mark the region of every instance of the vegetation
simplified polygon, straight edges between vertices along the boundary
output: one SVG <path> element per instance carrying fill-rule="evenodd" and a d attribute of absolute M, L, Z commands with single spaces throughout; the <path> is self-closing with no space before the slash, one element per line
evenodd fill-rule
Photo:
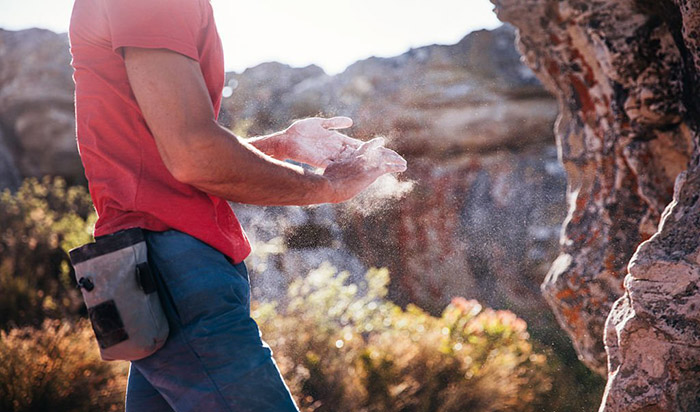
<path fill-rule="evenodd" d="M 27 411 L 117 411 L 123 409 L 128 363 L 124 362 L 114 363 L 101 361 L 92 330 L 87 320 L 82 320 L 76 323 L 46 320 L 38 330 L 32 327 L 16 328 L 8 332 L 0 332 L 0 410 L 20 412 Z"/>
<path fill-rule="evenodd" d="M 276 359 L 293 393 L 299 394 L 298 401 L 305 411 L 432 411 L 437 412 L 460 411 L 536 411 L 536 400 L 550 390 L 552 384 L 544 354 L 535 350 L 530 342 L 525 323 L 511 312 L 487 310 L 475 301 L 455 299 L 438 318 L 430 316 L 413 305 L 404 310 L 386 300 L 388 271 L 375 269 L 368 272 L 365 281 L 359 284 L 347 283 L 347 273 L 337 274 L 330 266 L 323 266 L 291 285 L 284 304 L 269 303 L 260 305 L 255 311 L 265 339 L 276 352 Z"/>
<path fill-rule="evenodd" d="M 106 363 L 101 361 L 91 328 L 87 320 L 79 320 L 83 305 L 71 271 L 67 250 L 91 240 L 95 215 L 89 195 L 84 187 L 67 187 L 64 180 L 46 178 L 40 182 L 34 179 L 26 180 L 15 194 L 5 190 L 0 196 L 0 411 L 105 411 L 122 409 L 128 363 Z"/>
<path fill-rule="evenodd" d="M 47 178 L 39 182 L 35 179 L 27 179 L 16 193 L 6 190 L 0 194 L 0 292 L 0 329 L 29 325 L 37 327 L 47 318 L 76 319 L 81 307 L 81 300 L 72 278 L 67 250 L 90 240 L 95 216 L 90 198 L 83 186 L 67 188 L 64 180 Z"/>

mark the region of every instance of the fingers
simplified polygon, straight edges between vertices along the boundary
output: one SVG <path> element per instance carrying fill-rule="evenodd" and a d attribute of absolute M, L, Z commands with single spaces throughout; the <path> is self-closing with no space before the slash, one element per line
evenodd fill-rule
<path fill-rule="evenodd" d="M 384 142 L 384 138 L 376 138 L 364 144 L 357 152 L 360 155 L 365 158 L 369 166 L 370 166 L 381 173 L 379 174 L 404 172 L 407 168 L 407 164 L 406 160 L 394 151 L 382 146 Z"/>
<path fill-rule="evenodd" d="M 393 173 L 401 173 L 406 171 L 407 169 L 407 165 L 405 164 L 402 165 L 398 164 L 388 164 L 388 163 L 383 165 L 381 169 L 382 173 L 382 174 Z"/>
<path fill-rule="evenodd" d="M 397 153 L 392 150 L 381 147 L 382 161 L 382 169 L 384 173 L 397 173 L 406 171 L 407 167 L 407 161 Z"/>
<path fill-rule="evenodd" d="M 326 160 L 323 165 L 324 168 L 333 163 L 337 162 L 357 162 L 366 171 L 372 171 L 378 175 L 389 173 L 395 173 L 404 172 L 407 168 L 407 163 L 404 158 L 394 151 L 383 146 L 386 140 L 382 137 L 378 137 L 366 142 L 362 142 L 358 149 L 354 149 L 349 146 L 345 146 L 337 156 Z"/>
<path fill-rule="evenodd" d="M 362 155 L 371 152 L 376 149 L 383 146 L 385 143 L 385 139 L 382 137 L 377 137 L 369 141 L 365 142 L 358 148 L 357 153 L 358 155 Z"/>
<path fill-rule="evenodd" d="M 380 151 L 383 157 L 386 161 L 392 162 L 404 162 L 405 164 L 405 159 L 396 152 L 393 150 L 389 149 L 385 147 L 381 147 Z"/>
<path fill-rule="evenodd" d="M 321 119 L 321 126 L 325 128 L 330 130 L 337 129 L 343 129 L 351 127 L 354 124 L 351 118 L 343 116 L 340 116 L 327 119 Z"/>

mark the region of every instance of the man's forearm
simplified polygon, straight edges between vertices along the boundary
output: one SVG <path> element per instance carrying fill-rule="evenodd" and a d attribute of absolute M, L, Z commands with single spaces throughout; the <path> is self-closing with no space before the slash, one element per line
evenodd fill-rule
<path fill-rule="evenodd" d="M 177 168 L 176 178 L 201 190 L 233 201 L 250 204 L 267 205 L 304 205 L 330 202 L 334 201 L 330 184 L 323 176 L 279 160 L 285 158 L 284 147 L 276 134 L 253 139 L 249 143 L 213 123 L 208 127 L 200 129 L 191 139 L 190 155 Z"/>
<path fill-rule="evenodd" d="M 267 155 L 278 160 L 285 160 L 289 158 L 288 148 L 286 147 L 284 136 L 285 131 L 281 131 L 269 135 L 246 138 L 238 138 L 241 140 Z"/>

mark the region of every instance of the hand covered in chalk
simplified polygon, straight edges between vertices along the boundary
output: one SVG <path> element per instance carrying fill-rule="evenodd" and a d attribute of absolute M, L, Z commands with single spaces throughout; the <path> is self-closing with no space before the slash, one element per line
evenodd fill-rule
<path fill-rule="evenodd" d="M 339 159 L 349 152 L 356 150 L 362 145 L 362 141 L 350 137 L 336 131 L 338 130 L 351 127 L 353 123 L 349 117 L 334 117 L 329 119 L 319 118 L 308 118 L 296 121 L 282 133 L 284 140 L 286 158 L 321 168 L 327 167 L 330 163 Z"/>
<path fill-rule="evenodd" d="M 332 201 L 338 203 L 351 199 L 366 188 L 382 175 L 389 173 L 404 172 L 407 167 L 406 161 L 397 153 L 383 146 L 385 142 L 383 138 L 379 137 L 364 143 L 356 150 L 345 154 L 336 161 L 331 162 L 322 174 L 330 181 L 333 192 Z"/>

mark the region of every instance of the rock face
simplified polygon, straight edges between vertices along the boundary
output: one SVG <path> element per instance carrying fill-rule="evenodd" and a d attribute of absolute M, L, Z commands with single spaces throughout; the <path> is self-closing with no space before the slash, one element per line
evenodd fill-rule
<path fill-rule="evenodd" d="M 335 221 L 340 225 L 342 245 L 357 255 L 366 266 L 388 266 L 392 272 L 391 297 L 401 303 L 413 302 L 438 312 L 456 295 L 474 298 L 489 306 L 512 309 L 528 320 L 532 328 L 547 328 L 552 324 L 538 287 L 556 254 L 561 221 L 564 216 L 565 174 L 557 159 L 552 130 L 557 104 L 526 67 L 521 64 L 514 43 L 513 28 L 505 27 L 496 30 L 471 33 L 456 45 L 423 47 L 393 58 L 373 58 L 356 63 L 337 76 L 328 76 L 316 67 L 294 69 L 271 62 L 228 77 L 233 95 L 224 101 L 224 116 L 235 131 L 255 136 L 287 127 L 291 119 L 318 114 L 351 116 L 357 125 L 348 133 L 364 139 L 380 134 L 388 137 L 390 145 L 408 158 L 409 170 L 403 178 L 416 182 L 411 192 L 400 198 L 371 196 L 336 209 Z"/>
<path fill-rule="evenodd" d="M 0 30 L 0 188 L 8 187 L 15 188 L 21 179 L 28 176 L 61 175 L 73 182 L 81 182 L 84 178 L 84 173 L 78 156 L 75 134 L 72 73 L 67 36 L 40 29 L 17 31 Z"/>
<path fill-rule="evenodd" d="M 700 6 L 693 2 L 632 0 L 614 1 L 493 0 L 500 19 L 518 27 L 520 51 L 540 80 L 559 99 L 560 113 L 556 127 L 556 136 L 568 178 L 569 214 L 565 223 L 561 252 L 542 287 L 562 326 L 568 331 L 586 364 L 603 373 L 605 369 L 605 348 L 609 356 L 606 394 L 601 411 L 700 411 L 700 297 L 698 293 L 700 270 L 698 256 L 700 160 L 698 145 L 698 103 Z"/>

